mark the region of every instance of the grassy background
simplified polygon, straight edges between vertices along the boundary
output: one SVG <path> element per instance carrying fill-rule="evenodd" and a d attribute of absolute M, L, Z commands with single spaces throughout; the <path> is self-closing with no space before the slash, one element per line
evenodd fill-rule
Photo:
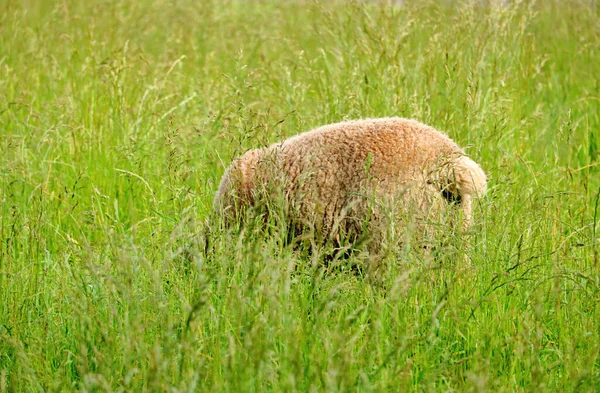
<path fill-rule="evenodd" d="M 351 3 L 131 0 L 53 1 L 0 0 L 0 392 L 41 391 L 412 391 L 600 391 L 600 205 L 600 10 L 597 2 L 553 1 L 493 4 L 411 2 L 402 6 Z M 464 271 L 458 257 L 450 255 L 434 266 L 406 252 L 388 263 L 381 286 L 344 270 L 330 273 L 297 256 L 276 237 L 219 235 L 208 258 L 201 253 L 202 228 L 220 177 L 231 158 L 245 151 L 322 124 L 344 119 L 395 115 L 416 118 L 448 133 L 484 167 L 490 178 L 490 194 L 477 206 L 478 227 L 468 253 L 476 269 Z"/>

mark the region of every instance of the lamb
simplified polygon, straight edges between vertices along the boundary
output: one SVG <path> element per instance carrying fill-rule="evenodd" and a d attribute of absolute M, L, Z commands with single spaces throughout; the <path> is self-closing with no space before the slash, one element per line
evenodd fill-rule
<path fill-rule="evenodd" d="M 463 231 L 468 231 L 472 222 L 473 199 L 485 195 L 487 188 L 486 175 L 479 165 L 465 155 L 462 149 L 446 135 L 418 121 L 404 118 L 381 118 L 350 121 L 323 126 L 267 147 L 249 151 L 231 163 L 222 178 L 214 202 L 214 207 L 227 225 L 241 221 L 250 211 L 265 216 L 272 210 L 273 203 L 283 209 L 283 214 L 294 234 L 309 233 L 321 244 L 331 241 L 338 247 L 345 241 L 352 243 L 368 235 L 367 250 L 377 252 L 391 230 L 419 233 L 433 241 L 444 231 L 441 221 L 446 220 Z"/>

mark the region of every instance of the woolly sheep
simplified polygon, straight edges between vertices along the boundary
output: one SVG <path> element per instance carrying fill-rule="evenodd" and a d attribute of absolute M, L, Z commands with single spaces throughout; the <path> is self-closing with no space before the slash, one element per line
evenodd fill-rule
<path fill-rule="evenodd" d="M 486 175 L 479 165 L 465 155 L 462 149 L 445 134 L 415 120 L 400 118 L 382 118 L 350 121 L 323 126 L 267 147 L 249 151 L 231 163 L 222 178 L 214 203 L 216 211 L 230 224 L 242 218 L 250 207 L 260 214 L 268 214 L 269 204 L 283 202 L 284 214 L 296 234 L 309 231 L 323 242 L 332 241 L 339 246 L 343 239 L 353 242 L 361 238 L 366 229 L 371 240 L 366 247 L 377 252 L 390 228 L 405 231 L 412 228 L 434 237 L 439 236 L 440 225 L 430 225 L 440 221 L 449 210 L 462 211 L 462 231 L 468 230 L 471 224 L 473 199 L 486 194 Z"/>

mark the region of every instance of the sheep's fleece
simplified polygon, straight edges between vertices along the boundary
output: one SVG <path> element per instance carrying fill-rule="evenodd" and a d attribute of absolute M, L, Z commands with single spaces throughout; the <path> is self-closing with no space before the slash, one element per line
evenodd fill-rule
<path fill-rule="evenodd" d="M 215 200 L 215 209 L 229 224 L 238 220 L 252 207 L 251 212 L 266 216 L 274 204 L 282 208 L 289 226 L 299 233 L 309 231 L 323 241 L 332 240 L 339 244 L 342 237 L 351 241 L 361 238 L 365 231 L 374 239 L 381 241 L 390 231 L 406 233 L 408 228 L 417 229 L 437 237 L 443 225 L 429 225 L 448 217 L 456 223 L 461 215 L 456 213 L 462 210 L 462 230 L 468 229 L 471 223 L 473 199 L 486 193 L 486 176 L 480 166 L 464 154 L 461 148 L 447 136 L 431 127 L 414 120 L 401 118 L 381 118 L 350 121 L 323 126 L 267 147 L 249 151 L 233 162 L 223 175 Z"/>

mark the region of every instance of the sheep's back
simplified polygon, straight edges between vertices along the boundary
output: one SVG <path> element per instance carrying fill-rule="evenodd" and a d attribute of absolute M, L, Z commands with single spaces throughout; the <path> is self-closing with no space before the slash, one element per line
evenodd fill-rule
<path fill-rule="evenodd" d="M 341 191 L 359 191 L 368 183 L 388 191 L 421 178 L 425 168 L 435 164 L 442 156 L 461 152 L 460 148 L 445 135 L 417 121 L 399 118 L 360 120 L 324 126 L 289 139 L 281 144 L 275 145 L 269 148 L 270 153 L 278 157 L 276 170 L 283 170 L 290 180 L 290 184 L 301 187 L 301 183 L 313 184 L 323 191 L 320 196 L 324 196 Z"/>

